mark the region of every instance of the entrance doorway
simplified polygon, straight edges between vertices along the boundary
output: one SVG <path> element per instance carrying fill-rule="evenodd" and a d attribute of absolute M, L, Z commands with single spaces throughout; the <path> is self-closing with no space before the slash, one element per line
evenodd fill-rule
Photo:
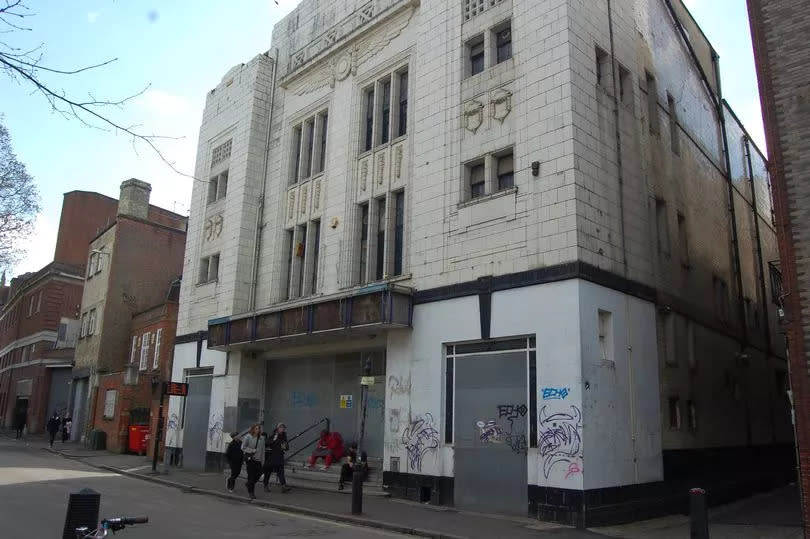
<path fill-rule="evenodd" d="M 184 399 L 184 410 L 182 414 L 183 444 L 183 466 L 188 469 L 199 470 L 204 470 L 206 466 L 206 457 L 212 381 L 213 369 L 201 369 L 186 371 L 185 380 L 188 384 L 188 393 Z"/>
<path fill-rule="evenodd" d="M 17 397 L 15 402 L 13 418 L 13 426 L 17 428 L 19 421 L 20 416 L 26 418 L 25 422 L 28 426 L 28 407 L 29 401 L 28 397 Z"/>
<path fill-rule="evenodd" d="M 377 351 L 334 356 L 289 360 L 269 360 L 267 371 L 265 424 L 269 431 L 277 422 L 284 422 L 291 436 L 328 417 L 331 429 L 340 433 L 346 444 L 359 440 L 362 421 L 361 378 L 367 359 L 371 364 L 371 374 L 376 382 L 369 387 L 364 434 L 363 450 L 367 452 L 370 458 L 382 458 L 384 441 L 385 395 L 385 355 L 383 351 Z M 291 444 L 291 453 L 318 437 L 318 430 L 313 430 Z M 300 456 L 307 456 L 309 452 L 303 451 Z"/>
<path fill-rule="evenodd" d="M 448 372 L 455 379 L 447 381 L 454 394 L 453 414 L 454 474 L 454 497 L 456 507 L 471 510 L 526 515 L 528 504 L 528 486 L 527 451 L 534 433 L 530 426 L 532 418 L 536 416 L 536 399 L 529 399 L 529 371 L 534 378 L 533 359 L 530 355 L 527 339 L 510 340 L 452 346 L 448 347 Z"/>

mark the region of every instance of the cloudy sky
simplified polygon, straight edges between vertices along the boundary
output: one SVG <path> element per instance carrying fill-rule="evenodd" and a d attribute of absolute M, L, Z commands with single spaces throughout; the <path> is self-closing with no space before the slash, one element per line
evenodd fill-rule
<path fill-rule="evenodd" d="M 235 3 L 207 0 L 160 2 L 97 0 L 29 0 L 32 16 L 26 22 L 32 31 L 3 36 L 20 48 L 43 45 L 43 64 L 63 69 L 94 64 L 114 58 L 118 60 L 103 68 L 68 77 L 53 75 L 46 78 L 51 85 L 79 98 L 92 94 L 95 98 L 115 100 L 146 90 L 123 108 L 107 112 L 123 125 L 137 125 L 140 132 L 176 137 L 159 142 L 161 150 L 177 169 L 189 173 L 193 171 L 198 131 L 206 94 L 229 68 L 269 49 L 272 26 L 299 2 L 293 0 L 241 0 Z M 88 128 L 51 111 L 41 95 L 32 94 L 31 89 L 0 76 L 0 113 L 12 136 L 13 146 L 41 189 L 43 209 L 25 259 L 9 273 L 14 275 L 39 269 L 52 259 L 63 193 L 73 190 L 96 191 L 117 198 L 121 181 L 135 177 L 152 183 L 152 203 L 186 214 L 193 180 L 173 172 L 151 149 L 125 135 Z M 763 139 L 756 83 L 744 0 L 685 0 L 688 6 L 720 55 L 725 95 L 758 143 Z"/>

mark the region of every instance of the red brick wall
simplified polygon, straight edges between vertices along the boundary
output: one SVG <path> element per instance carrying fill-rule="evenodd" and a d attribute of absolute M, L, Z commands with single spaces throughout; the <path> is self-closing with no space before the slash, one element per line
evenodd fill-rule
<path fill-rule="evenodd" d="M 56 246 L 53 260 L 71 264 L 84 268 L 87 262 L 89 242 L 100 232 L 115 221 L 118 200 L 97 193 L 77 191 L 64 194 L 63 204 Z"/>
<path fill-rule="evenodd" d="M 810 220 L 806 211 L 810 204 L 810 78 L 810 49 L 807 45 L 807 37 L 810 33 L 810 12 L 806 0 L 747 0 L 750 18 L 770 162 L 776 226 L 779 243 L 782 274 L 787 294 L 784 300 L 791 371 L 790 378 L 795 410 L 798 451 L 805 527 L 810 523 L 810 314 Z"/>

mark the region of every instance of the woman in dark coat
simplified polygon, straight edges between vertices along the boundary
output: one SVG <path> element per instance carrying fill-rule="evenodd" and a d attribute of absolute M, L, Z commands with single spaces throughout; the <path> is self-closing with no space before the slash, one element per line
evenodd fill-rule
<path fill-rule="evenodd" d="M 283 493 L 289 492 L 289 488 L 286 485 L 284 466 L 284 453 L 288 448 L 288 444 L 286 432 L 286 425 L 283 423 L 279 423 L 272 433 L 267 436 L 265 447 L 265 458 L 263 470 L 264 475 L 263 480 L 265 492 L 269 492 L 269 480 L 272 473 L 276 473 Z"/>
<path fill-rule="evenodd" d="M 226 458 L 229 464 L 231 471 L 230 475 L 227 479 L 226 485 L 229 492 L 233 492 L 236 478 L 240 475 L 242 469 L 244 454 L 241 448 L 242 442 L 237 431 L 230 434 L 232 439 L 227 447 L 226 452 Z"/>
<path fill-rule="evenodd" d="M 56 435 L 60 429 L 61 421 L 57 412 L 54 412 L 53 416 L 47 421 L 46 429 L 49 435 L 49 441 L 50 447 L 53 447 L 54 442 Z"/>

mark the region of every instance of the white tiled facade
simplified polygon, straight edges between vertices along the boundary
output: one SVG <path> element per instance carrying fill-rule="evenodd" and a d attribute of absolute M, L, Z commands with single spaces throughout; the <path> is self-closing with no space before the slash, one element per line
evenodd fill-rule
<path fill-rule="evenodd" d="M 206 331 L 209 321 L 345 295 L 377 280 L 412 288 L 417 294 L 516 274 L 534 282 L 493 291 L 491 337 L 537 335 L 539 386 L 571 387 L 570 400 L 584 415 L 578 473 L 544 474 L 542 448 L 528 447 L 529 485 L 578 490 L 655 482 L 664 479 L 661 451 L 769 444 L 791 440 L 789 418 L 774 373 L 786 369 L 767 282 L 767 261 L 777 259 L 766 174 L 751 176 L 745 168 L 743 130 L 728 129 L 738 250 L 733 248 L 722 134 L 716 103 L 718 88 L 709 45 L 679 1 L 654 0 L 580 2 L 571 0 L 305 0 L 273 29 L 272 50 L 232 69 L 208 96 L 198 150 L 196 176 L 205 181 L 229 168 L 225 199 L 208 204 L 209 185 L 203 180 L 194 186 L 177 335 Z M 412 330 L 390 331 L 385 344 L 387 375 L 410 380 L 407 392 L 387 391 L 384 408 L 398 417 L 444 417 L 443 344 L 482 339 L 475 293 L 416 302 Z M 226 354 L 203 350 L 203 365 L 213 360 L 215 392 L 242 392 L 238 367 L 227 375 Z M 453 447 L 440 443 L 419 473 L 453 478 Z M 597 312 L 612 312 L 613 358 L 609 366 L 597 355 Z M 251 365 L 252 373 L 270 372 L 259 348 L 227 351 L 231 367 Z M 391 457 L 407 460 L 399 430 L 392 427 L 386 438 L 383 466 L 390 472 Z M 385 80 L 391 80 L 390 137 L 383 143 L 381 113 Z M 175 359 L 174 379 L 195 366 L 190 338 Z M 200 260 L 219 254 L 218 278 L 200 285 Z M 513 184 L 499 190 L 499 157 L 513 155 Z M 484 164 L 484 195 L 471 200 L 471 168 Z M 375 87 L 371 150 L 366 150 L 367 88 Z M 499 32 L 509 26 L 512 56 L 498 63 Z M 399 122 L 400 76 L 407 71 L 406 130 Z M 472 75 L 471 49 L 483 41 L 483 72 Z M 749 299 L 751 326 L 744 333 L 736 299 Z M 211 167 L 212 154 L 230 140 L 230 157 Z M 324 117 L 329 118 L 322 171 L 320 165 Z M 378 227 L 385 229 L 385 248 L 376 250 Z M 363 205 L 368 204 L 367 240 L 362 235 Z M 238 406 L 234 395 L 221 398 L 225 409 Z M 263 388 L 250 388 L 251 396 L 264 400 Z M 558 267 L 569 279 L 552 283 Z M 734 270 L 739 255 L 741 292 Z M 258 259 L 254 259 L 260 210 Z M 310 350 L 329 354 L 329 345 Z"/>

